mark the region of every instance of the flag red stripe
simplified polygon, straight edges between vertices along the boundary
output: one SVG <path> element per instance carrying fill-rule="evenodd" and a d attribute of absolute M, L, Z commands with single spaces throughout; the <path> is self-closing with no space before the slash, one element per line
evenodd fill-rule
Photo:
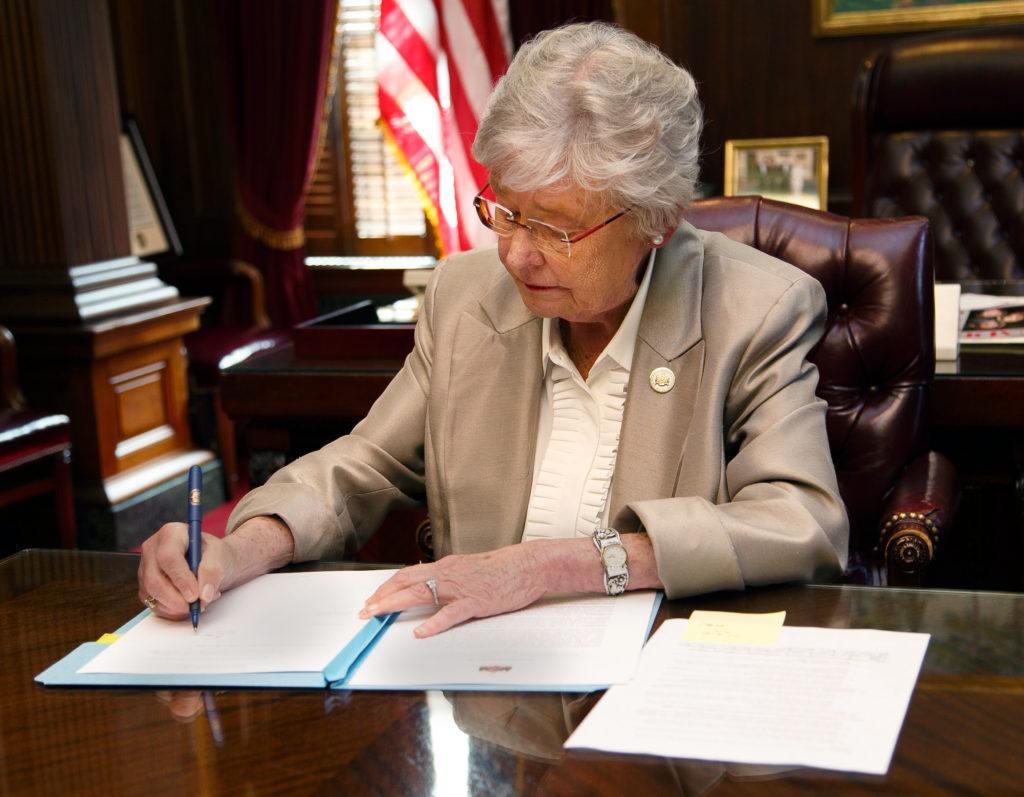
<path fill-rule="evenodd" d="M 505 18 L 495 12 L 495 4 L 503 4 L 508 0 L 401 0 L 381 0 L 380 32 L 396 52 L 382 54 L 379 95 L 381 113 L 395 142 L 416 174 L 429 203 L 428 214 L 437 221 L 445 254 L 483 244 L 491 234 L 477 223 L 471 204 L 473 195 L 486 180 L 486 171 L 469 155 L 482 107 L 493 83 L 506 69 L 507 57 L 501 26 Z M 435 12 L 438 26 L 436 47 L 432 30 L 417 30 L 410 18 L 427 27 Z M 432 140 L 439 125 L 443 152 L 433 152 L 422 135 Z M 447 84 L 438 85 L 446 70 L 437 75 L 440 55 L 447 55 Z M 440 101 L 446 87 L 451 107 L 442 109 Z M 428 97 L 416 84 L 413 75 L 419 78 L 432 97 Z M 396 55 L 404 64 L 393 61 Z M 412 121 L 406 114 L 416 114 Z"/>
<path fill-rule="evenodd" d="M 423 39 L 420 33 L 410 22 L 397 4 L 381 2 L 380 30 L 423 84 L 436 99 L 438 95 L 436 64 L 436 57 L 432 49 Z"/>
<path fill-rule="evenodd" d="M 436 180 L 438 171 L 436 157 L 431 149 L 405 117 L 401 109 L 391 96 L 383 92 L 379 92 L 379 100 L 383 119 L 387 125 L 396 144 L 402 149 L 407 161 L 416 174 L 422 189 L 437 207 L 439 201 L 438 186 Z"/>
<path fill-rule="evenodd" d="M 476 37 L 490 66 L 492 83 L 502 74 L 507 66 L 507 59 L 504 42 L 497 18 L 490 0 L 459 0 L 463 5 L 466 15 L 473 27 Z"/>

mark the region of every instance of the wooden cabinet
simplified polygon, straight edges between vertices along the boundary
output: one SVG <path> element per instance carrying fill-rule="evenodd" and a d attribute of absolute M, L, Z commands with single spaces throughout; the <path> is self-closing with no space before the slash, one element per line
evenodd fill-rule
<path fill-rule="evenodd" d="M 133 547 L 165 521 L 182 517 L 185 505 L 185 476 L 192 463 L 212 470 L 213 454 L 192 448 L 187 413 L 185 334 L 197 328 L 208 299 L 186 299 L 159 278 L 155 265 L 132 256 L 119 142 L 121 124 L 108 0 L 5 0 L 0 18 L 0 41 L 4 42 L 5 62 L 0 74 L 0 138 L 4 143 L 0 188 L 0 321 L 12 330 L 18 345 L 22 386 L 33 405 L 70 415 L 79 546 L 124 549 Z M 216 502 L 218 479 L 212 472 L 206 484 L 211 506 Z"/>

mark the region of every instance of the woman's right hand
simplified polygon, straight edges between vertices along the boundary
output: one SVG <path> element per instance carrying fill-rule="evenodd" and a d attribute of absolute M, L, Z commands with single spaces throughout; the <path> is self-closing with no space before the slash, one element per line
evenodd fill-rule
<path fill-rule="evenodd" d="M 188 529 L 185 523 L 177 522 L 167 523 L 142 544 L 138 576 L 140 601 L 158 615 L 170 619 L 183 619 L 189 615 L 189 603 L 199 598 L 202 609 L 218 598 L 222 592 L 291 561 L 294 543 L 290 530 L 278 518 L 256 517 L 245 522 L 225 538 L 203 533 L 202 538 L 202 555 L 197 578 L 191 571 L 187 563 Z"/>
<path fill-rule="evenodd" d="M 189 615 L 189 603 L 199 598 L 202 609 L 219 596 L 224 573 L 226 568 L 223 559 L 231 555 L 220 538 L 207 534 L 202 534 L 202 553 L 198 579 L 192 572 L 187 562 L 188 528 L 186 523 L 172 522 L 164 525 L 140 546 L 142 555 L 138 571 L 139 597 L 155 614 L 170 619 L 183 619 Z"/>

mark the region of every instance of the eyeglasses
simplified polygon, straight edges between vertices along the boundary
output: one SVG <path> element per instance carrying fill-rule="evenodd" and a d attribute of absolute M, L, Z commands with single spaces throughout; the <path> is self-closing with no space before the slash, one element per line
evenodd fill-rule
<path fill-rule="evenodd" d="M 515 220 L 515 213 L 494 201 L 484 198 L 483 194 L 490 185 L 486 184 L 474 198 L 474 206 L 482 224 L 500 236 L 505 237 L 511 236 L 517 227 L 525 229 L 533 245 L 541 252 L 561 257 L 570 258 L 572 245 L 591 235 L 627 213 L 628 209 L 620 212 L 598 225 L 586 231 L 571 237 L 567 232 L 537 219 L 528 218 L 525 223 Z"/>

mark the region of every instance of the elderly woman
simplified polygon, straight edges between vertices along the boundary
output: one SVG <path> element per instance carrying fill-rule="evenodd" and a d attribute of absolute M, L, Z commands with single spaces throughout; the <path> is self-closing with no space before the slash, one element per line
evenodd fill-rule
<path fill-rule="evenodd" d="M 143 546 L 139 598 L 155 598 L 160 615 L 184 618 L 189 600 L 213 601 L 221 591 L 288 562 L 338 556 L 363 544 L 392 508 L 428 503 L 438 561 L 404 568 L 367 599 L 364 616 L 437 603 L 441 607 L 417 629 L 425 637 L 468 619 L 519 609 L 552 590 L 621 593 L 624 589 L 663 588 L 669 597 L 836 574 L 845 566 L 848 529 L 825 434 L 825 404 L 815 396 L 817 372 L 805 357 L 824 329 L 823 288 L 801 271 L 719 235 L 698 231 L 682 220 L 697 178 L 701 111 L 692 77 L 634 34 L 595 22 L 552 30 L 523 45 L 493 93 L 472 151 L 491 176 L 475 201 L 480 221 L 498 234 L 497 246 L 452 256 L 437 266 L 426 294 L 411 354 L 392 383 L 352 433 L 288 465 L 238 503 L 225 540 L 205 537 L 198 583 L 185 565 L 185 525 L 167 524 Z"/>

